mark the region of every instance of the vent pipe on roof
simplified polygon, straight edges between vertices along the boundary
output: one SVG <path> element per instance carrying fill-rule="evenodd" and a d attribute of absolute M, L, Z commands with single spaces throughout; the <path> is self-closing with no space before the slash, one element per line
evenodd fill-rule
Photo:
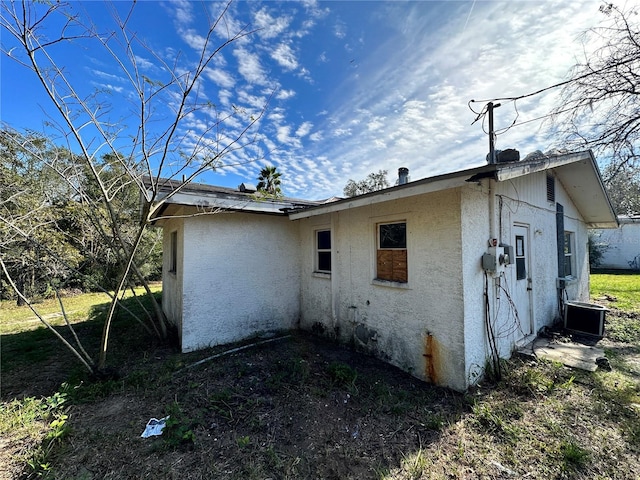
<path fill-rule="evenodd" d="M 405 167 L 402 167 L 398 169 L 398 185 L 402 185 L 408 183 L 409 169 Z"/>

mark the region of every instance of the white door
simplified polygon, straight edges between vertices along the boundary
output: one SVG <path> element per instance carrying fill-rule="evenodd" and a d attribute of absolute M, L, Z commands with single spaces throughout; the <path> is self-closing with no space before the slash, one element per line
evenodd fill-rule
<path fill-rule="evenodd" d="M 533 333 L 532 302 L 532 287 L 530 265 L 529 227 L 525 225 L 514 225 L 514 244 L 515 264 L 512 270 L 513 300 L 518 315 L 519 325 L 517 336 L 521 338 L 525 337 Z"/>

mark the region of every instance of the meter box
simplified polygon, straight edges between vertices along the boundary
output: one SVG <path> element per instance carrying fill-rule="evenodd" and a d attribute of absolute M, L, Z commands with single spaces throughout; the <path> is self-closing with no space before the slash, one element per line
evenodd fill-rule
<path fill-rule="evenodd" d="M 504 245 L 503 246 L 489 247 L 488 252 L 482 256 L 482 268 L 487 271 L 502 273 L 507 265 L 512 264 L 514 260 L 513 253 L 513 246 Z"/>

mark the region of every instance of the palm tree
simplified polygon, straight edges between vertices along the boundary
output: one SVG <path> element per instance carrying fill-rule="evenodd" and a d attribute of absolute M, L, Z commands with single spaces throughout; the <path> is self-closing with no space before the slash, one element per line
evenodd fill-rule
<path fill-rule="evenodd" d="M 280 181 L 281 173 L 276 171 L 276 166 L 265 166 L 260 172 L 258 179 L 259 182 L 257 186 L 258 191 L 274 196 L 281 196 L 282 194 L 280 187 L 281 179 Z"/>

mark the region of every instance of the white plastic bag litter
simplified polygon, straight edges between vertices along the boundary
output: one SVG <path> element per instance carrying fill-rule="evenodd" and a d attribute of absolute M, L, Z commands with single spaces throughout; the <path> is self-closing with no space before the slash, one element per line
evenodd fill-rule
<path fill-rule="evenodd" d="M 170 417 L 168 416 L 161 419 L 151 418 L 147 424 L 144 431 L 141 435 L 142 438 L 147 438 L 151 436 L 157 436 L 162 435 L 162 432 L 166 424 L 166 422 Z"/>

